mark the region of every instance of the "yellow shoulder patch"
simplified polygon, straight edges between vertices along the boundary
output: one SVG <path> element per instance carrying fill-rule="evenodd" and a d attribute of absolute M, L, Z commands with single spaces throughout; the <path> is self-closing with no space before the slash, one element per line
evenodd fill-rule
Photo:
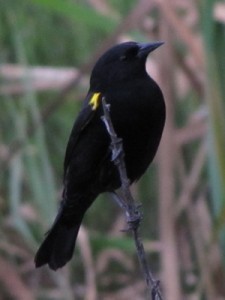
<path fill-rule="evenodd" d="M 89 102 L 89 106 L 90 104 L 92 108 L 92 110 L 96 110 L 98 107 L 100 103 L 100 97 L 101 93 L 94 93 L 91 98 Z"/>

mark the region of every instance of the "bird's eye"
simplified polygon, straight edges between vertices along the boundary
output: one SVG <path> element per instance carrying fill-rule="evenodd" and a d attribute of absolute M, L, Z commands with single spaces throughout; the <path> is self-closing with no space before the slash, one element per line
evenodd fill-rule
<path fill-rule="evenodd" d="M 136 57 L 138 53 L 138 47 L 133 47 L 128 49 L 120 56 L 120 60 L 123 61 L 130 60 L 136 58 Z"/>

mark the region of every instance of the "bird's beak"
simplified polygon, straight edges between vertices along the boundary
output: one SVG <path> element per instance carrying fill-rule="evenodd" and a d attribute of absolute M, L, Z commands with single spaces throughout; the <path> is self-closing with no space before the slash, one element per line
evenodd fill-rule
<path fill-rule="evenodd" d="M 149 53 L 153 51 L 165 43 L 163 42 L 155 42 L 153 43 L 141 43 L 139 44 L 139 48 L 138 57 L 142 58 L 146 58 L 147 57 Z"/>

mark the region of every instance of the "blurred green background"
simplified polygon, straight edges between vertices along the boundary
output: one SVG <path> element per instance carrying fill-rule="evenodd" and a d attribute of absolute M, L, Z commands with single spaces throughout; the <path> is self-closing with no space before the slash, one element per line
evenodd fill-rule
<path fill-rule="evenodd" d="M 61 193 L 64 152 L 70 131 L 88 87 L 89 74 L 96 59 L 112 45 L 127 40 L 144 41 L 163 40 L 166 44 L 151 55 L 147 63 L 147 70 L 160 85 L 165 96 L 167 108 L 167 122 L 160 148 L 152 166 L 139 183 L 132 187 L 133 194 L 143 205 L 144 217 L 141 228 L 141 232 L 152 270 L 161 283 L 166 300 L 225 299 L 225 152 L 225 5 L 224 1 L 206 0 L 192 1 L 180 0 L 131 0 L 127 1 L 111 0 L 0 0 L 0 238 L 0 299 L 32 300 L 113 299 L 146 299 L 146 287 L 138 264 L 132 239 L 129 234 L 120 231 L 126 227 L 122 212 L 108 195 L 101 195 L 88 212 L 80 232 L 73 260 L 64 268 L 56 272 L 51 271 L 46 267 L 36 270 L 33 263 L 33 257 L 56 213 Z"/>

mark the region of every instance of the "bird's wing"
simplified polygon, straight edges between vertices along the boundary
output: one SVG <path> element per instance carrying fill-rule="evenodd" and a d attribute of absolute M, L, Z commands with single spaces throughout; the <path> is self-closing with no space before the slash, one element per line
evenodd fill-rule
<path fill-rule="evenodd" d="M 64 178 L 68 167 L 75 148 L 77 143 L 85 128 L 87 127 L 94 116 L 100 104 L 101 98 L 102 97 L 101 93 L 97 92 L 93 93 L 94 92 L 89 92 L 86 97 L 84 101 L 83 107 L 76 120 L 72 129 L 69 140 L 67 145 L 64 162 Z"/>

